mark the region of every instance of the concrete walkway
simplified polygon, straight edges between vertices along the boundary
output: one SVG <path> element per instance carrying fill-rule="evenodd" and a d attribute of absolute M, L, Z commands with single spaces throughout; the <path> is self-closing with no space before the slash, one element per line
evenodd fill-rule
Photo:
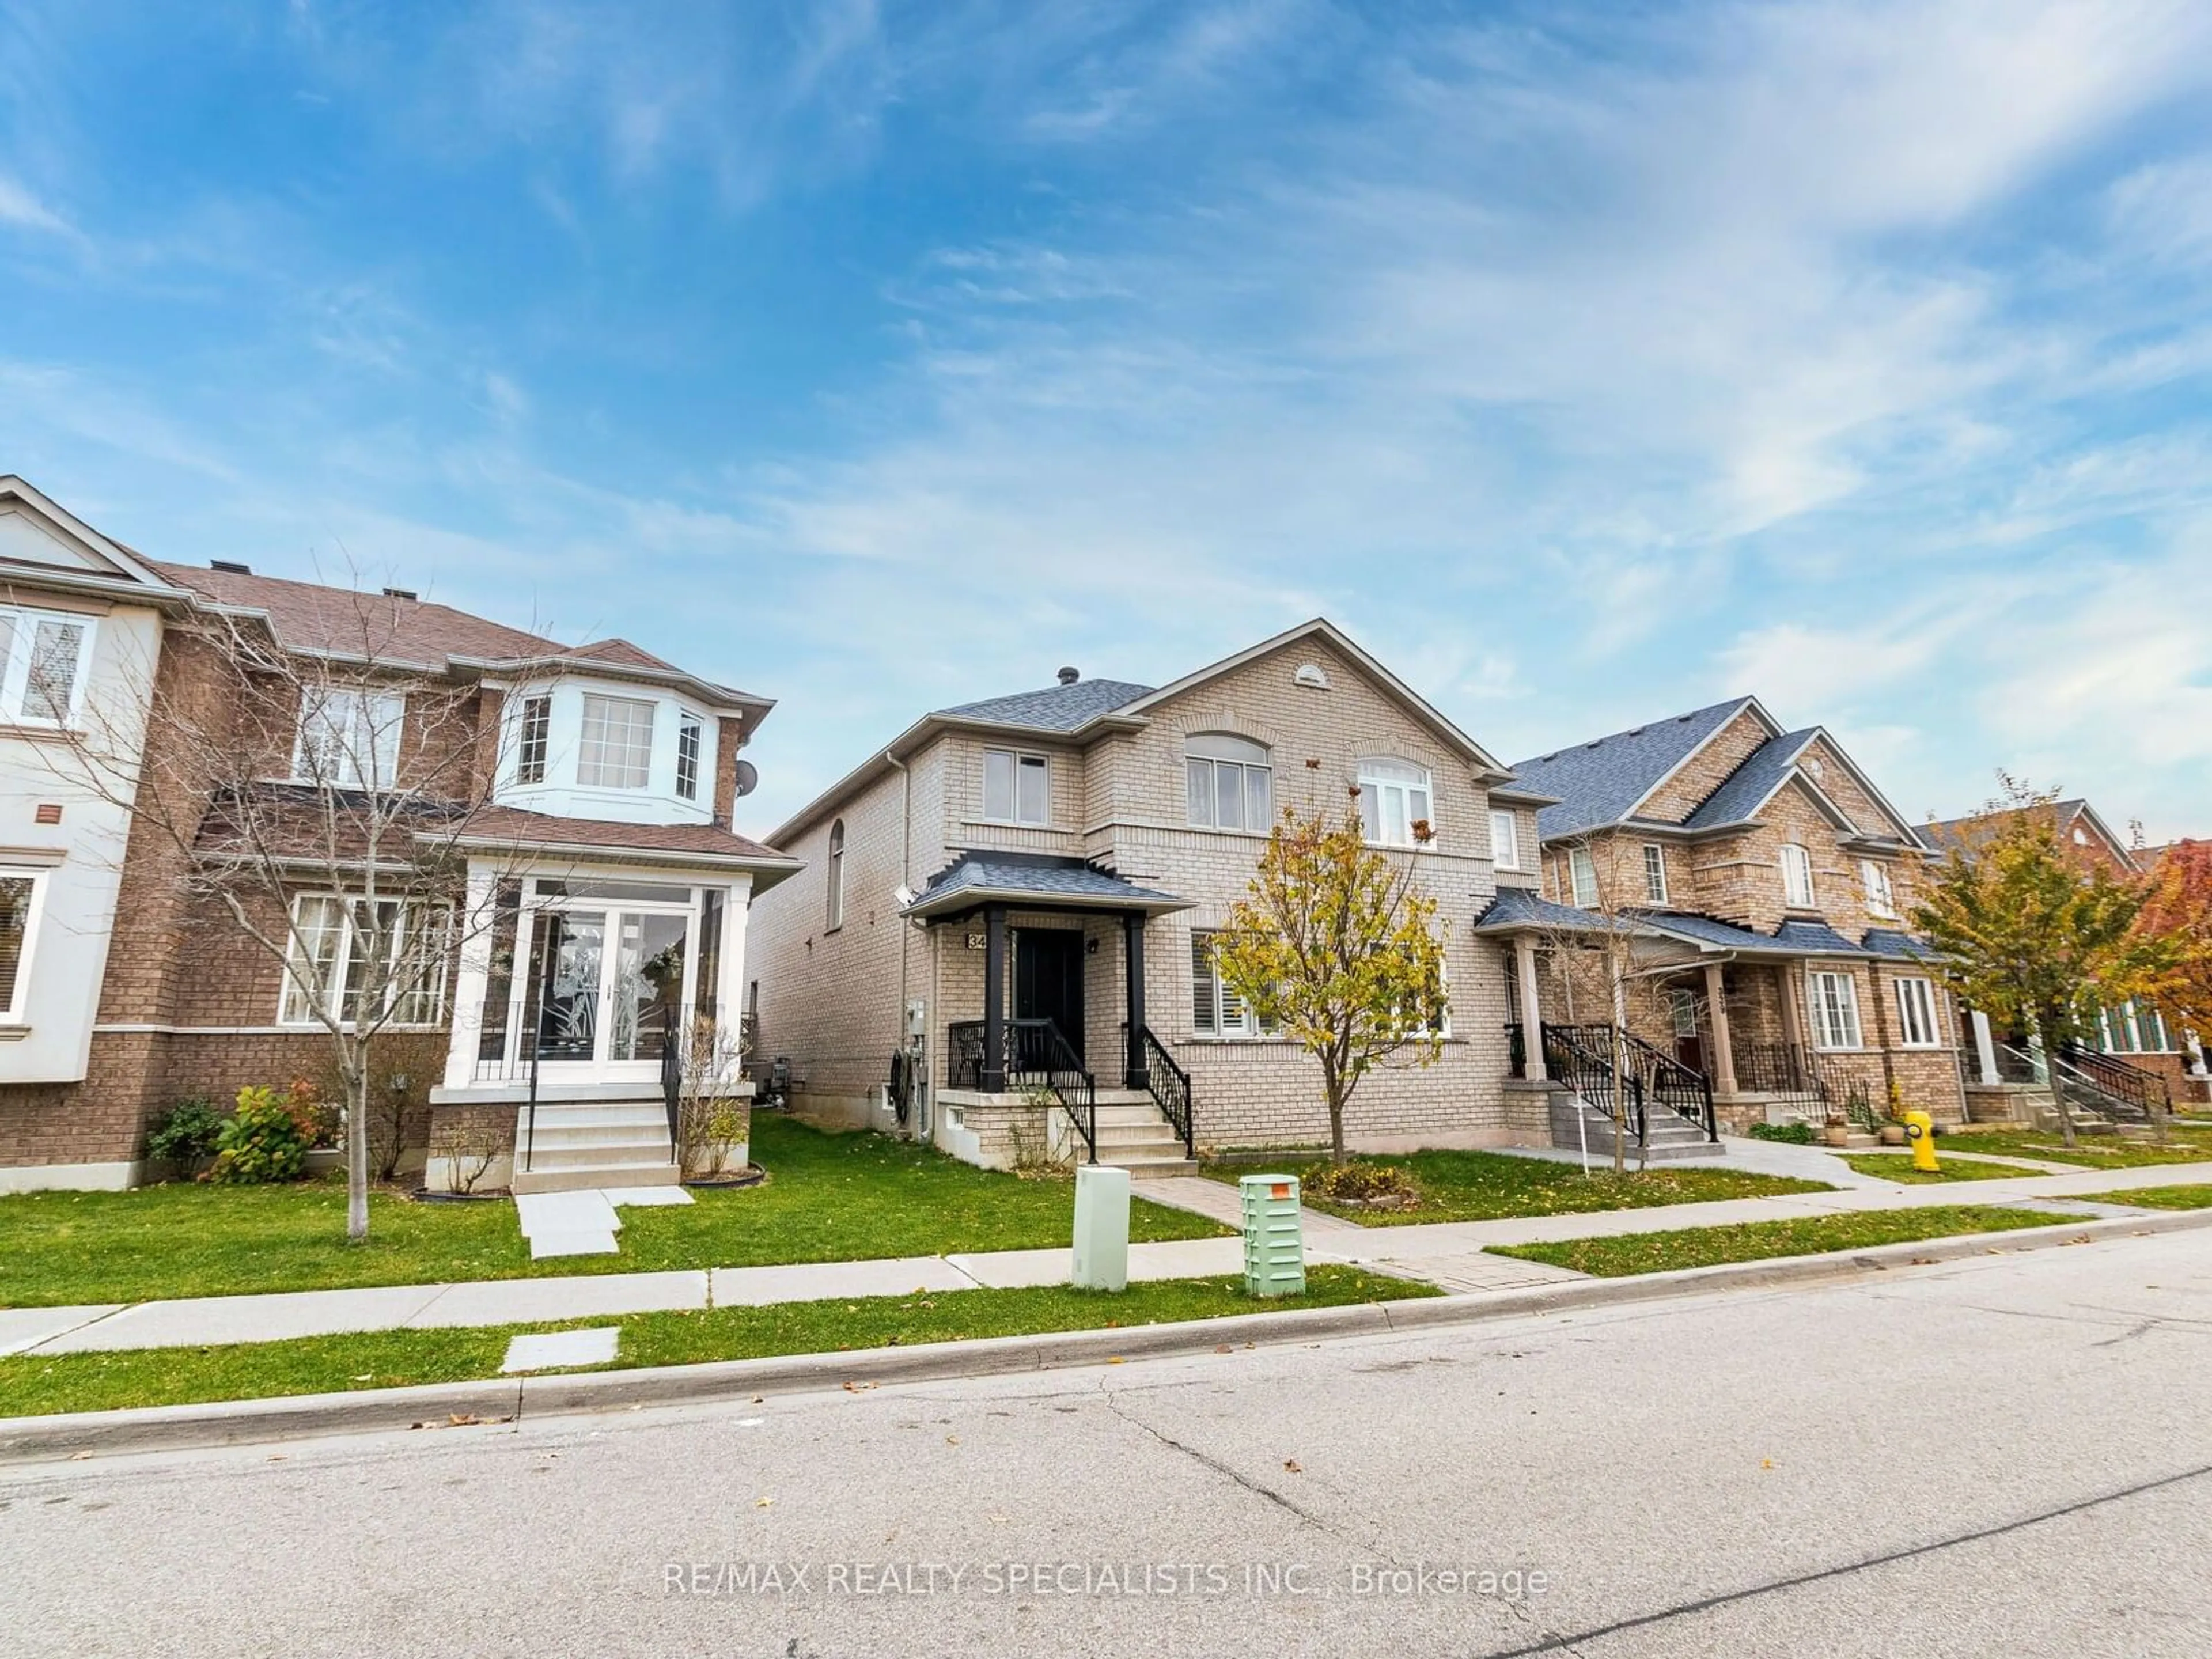
<path fill-rule="evenodd" d="M 444 1328 L 559 1322 L 638 1313 L 1066 1283 L 1070 1250 L 1054 1249 L 870 1261 L 480 1281 L 0 1311 L 0 1356 L 222 1345 L 378 1330 Z M 1865 1182 L 1847 1188 L 1664 1206 L 1470 1222 L 1362 1226 L 1310 1212 L 1305 1216 L 1308 1261 L 1352 1265 L 1455 1291 L 1495 1290 L 1580 1276 L 1561 1269 L 1485 1253 L 1490 1247 L 1844 1213 L 1954 1205 L 2007 1205 L 2119 1216 L 2148 1212 L 2113 1206 L 2054 1204 L 2081 1194 L 2143 1187 L 2212 1183 L 2212 1162 L 1914 1187 Z M 1233 1274 L 1243 1269 L 1239 1237 L 1133 1243 L 1129 1278 L 1139 1282 Z M 1144 1196 L 1221 1218 L 1235 1216 L 1236 1189 L 1200 1177 L 1143 1183 Z"/>

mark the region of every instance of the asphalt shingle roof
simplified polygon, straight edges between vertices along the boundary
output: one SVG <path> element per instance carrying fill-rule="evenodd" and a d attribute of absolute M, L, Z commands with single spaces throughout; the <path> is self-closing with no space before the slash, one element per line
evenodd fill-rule
<path fill-rule="evenodd" d="M 908 908 L 909 913 L 940 914 L 959 908 L 963 897 L 1031 897 L 1043 903 L 1072 902 L 1091 908 L 1122 908 L 1158 911 L 1186 908 L 1186 902 L 1172 896 L 1135 884 L 1076 860 L 970 852 L 936 875 Z"/>
<path fill-rule="evenodd" d="M 1514 763 L 1511 769 L 1521 786 L 1558 798 L 1558 804 L 1543 808 L 1539 814 L 1540 833 L 1547 838 L 1573 834 L 1620 822 L 1656 783 L 1753 700 L 1740 697 Z"/>
<path fill-rule="evenodd" d="M 1818 732 L 1814 727 L 1771 738 L 1745 760 L 1685 821 L 1686 828 L 1703 829 L 1740 823 L 1752 817 L 1784 781 Z"/>
<path fill-rule="evenodd" d="M 1045 731 L 1073 732 L 1093 719 L 1149 695 L 1153 688 L 1129 683 L 1102 679 L 1086 680 L 988 699 L 936 711 L 942 716 L 1033 727 Z"/>
<path fill-rule="evenodd" d="M 1936 960 L 1936 952 L 1928 943 L 1900 930 L 1872 928 L 1866 934 L 1863 944 L 1865 949 L 1880 957 L 1925 963 Z"/>
<path fill-rule="evenodd" d="M 1552 902 L 1527 889 L 1501 888 L 1474 925 L 1475 931 L 1504 931 L 1520 927 L 1538 927 L 1564 931 L 1587 931 L 1603 928 L 1603 920 L 1590 911 Z"/>

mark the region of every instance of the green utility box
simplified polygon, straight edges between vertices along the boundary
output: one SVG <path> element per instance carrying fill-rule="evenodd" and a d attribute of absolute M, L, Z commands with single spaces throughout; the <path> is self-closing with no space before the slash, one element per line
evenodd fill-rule
<path fill-rule="evenodd" d="M 1245 1252 L 1245 1282 L 1248 1293 L 1269 1297 L 1302 1294 L 1305 1289 L 1299 1181 L 1292 1176 L 1261 1174 L 1243 1176 L 1239 1182 Z"/>

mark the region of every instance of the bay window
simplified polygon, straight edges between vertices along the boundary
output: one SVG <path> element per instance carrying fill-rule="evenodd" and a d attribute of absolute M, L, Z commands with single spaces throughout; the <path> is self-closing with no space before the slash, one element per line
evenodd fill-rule
<path fill-rule="evenodd" d="M 578 784 L 585 787 L 642 789 L 649 783 L 656 705 L 651 701 L 586 693 L 582 699 L 582 736 L 579 752 Z"/>
<path fill-rule="evenodd" d="M 1369 758 L 1359 761 L 1358 773 L 1361 817 L 1366 840 L 1372 845 L 1412 847 L 1427 841 L 1432 836 L 1431 780 L 1427 769 L 1409 763 L 1385 758 Z"/>
<path fill-rule="evenodd" d="M 676 776 L 676 793 L 680 799 L 696 800 L 699 787 L 703 735 L 703 721 L 702 717 L 688 711 L 679 711 L 678 720 Z"/>
<path fill-rule="evenodd" d="M 1187 822 L 1194 827 L 1266 832 L 1273 823 L 1271 757 L 1266 745 L 1228 734 L 1202 734 L 1190 738 L 1186 744 Z"/>
<path fill-rule="evenodd" d="M 543 784 L 547 779 L 552 702 L 550 694 L 537 694 L 524 698 L 520 704 L 515 738 L 517 783 L 524 785 Z"/>

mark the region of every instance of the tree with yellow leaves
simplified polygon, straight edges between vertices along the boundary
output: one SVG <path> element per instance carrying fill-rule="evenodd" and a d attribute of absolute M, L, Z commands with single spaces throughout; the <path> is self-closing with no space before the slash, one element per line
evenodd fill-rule
<path fill-rule="evenodd" d="M 1391 1059 L 1425 1066 L 1439 1058 L 1445 1006 L 1443 945 L 1433 929 L 1437 902 L 1413 888 L 1413 854 L 1395 858 L 1368 844 L 1356 805 L 1334 823 L 1318 807 L 1310 815 L 1288 806 L 1273 827 L 1246 898 L 1238 902 L 1214 946 L 1216 965 L 1225 987 L 1249 1002 L 1261 1022 L 1278 1028 L 1303 1046 L 1319 1063 L 1328 1115 L 1333 1162 L 1346 1160 L 1345 1109 L 1364 1076 Z M 1428 825 L 1413 826 L 1417 840 L 1428 840 Z"/>

